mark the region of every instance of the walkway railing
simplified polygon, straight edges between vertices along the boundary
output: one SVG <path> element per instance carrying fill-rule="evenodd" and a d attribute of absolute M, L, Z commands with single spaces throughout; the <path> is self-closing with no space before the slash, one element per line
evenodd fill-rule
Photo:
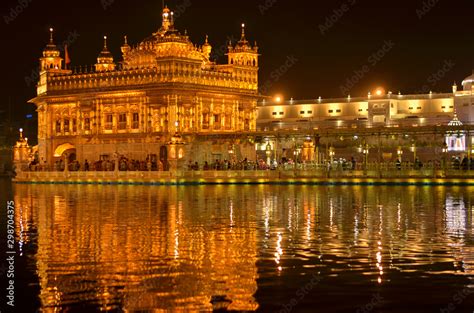
<path fill-rule="evenodd" d="M 184 171 L 168 172 L 146 171 L 139 172 L 135 171 L 83 172 L 85 171 L 73 172 L 66 171 L 62 172 L 50 172 L 18 171 L 16 180 L 21 181 L 49 181 L 54 182 L 81 181 L 85 182 L 90 181 L 126 181 L 130 182 L 137 181 L 168 180 L 173 179 L 189 179 L 193 180 L 206 179 L 222 179 L 231 180 L 260 179 L 284 179 L 299 178 L 303 179 L 320 178 L 381 178 L 385 179 L 396 178 L 469 178 L 474 179 L 474 170 L 439 169 L 431 168 L 414 169 L 378 168 L 369 167 L 366 169 L 349 170 L 322 168 L 305 169 L 298 167 L 290 169 L 268 170 L 245 170 L 233 171 L 229 170 L 215 171 Z"/>

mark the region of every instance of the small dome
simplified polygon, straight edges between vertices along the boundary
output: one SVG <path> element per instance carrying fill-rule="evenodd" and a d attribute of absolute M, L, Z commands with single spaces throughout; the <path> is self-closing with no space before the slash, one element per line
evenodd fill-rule
<path fill-rule="evenodd" d="M 469 90 L 469 92 L 472 88 L 474 83 L 474 72 L 472 75 L 464 79 L 464 81 L 462 83 L 463 87 L 465 91 Z"/>
<path fill-rule="evenodd" d="M 98 58 L 103 59 L 108 59 L 112 58 L 113 60 L 113 57 L 110 51 L 106 50 L 102 50 L 104 51 L 101 51 L 98 57 Z"/>
<path fill-rule="evenodd" d="M 104 36 L 104 45 L 103 49 L 100 53 L 97 60 L 98 60 L 98 63 L 113 63 L 113 57 L 112 53 L 108 50 L 107 43 L 107 36 Z"/>
<path fill-rule="evenodd" d="M 463 126 L 463 124 L 458 118 L 457 114 L 455 112 L 453 119 L 453 120 L 448 123 L 448 126 Z"/>
<path fill-rule="evenodd" d="M 46 57 L 56 57 L 60 56 L 60 52 L 56 45 L 54 44 L 53 35 L 53 30 L 54 29 L 50 28 L 50 40 L 49 42 L 43 51 L 43 56 Z"/>

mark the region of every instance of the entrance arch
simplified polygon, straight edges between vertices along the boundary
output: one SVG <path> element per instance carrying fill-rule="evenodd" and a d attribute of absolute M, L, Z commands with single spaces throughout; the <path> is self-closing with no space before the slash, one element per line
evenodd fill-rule
<path fill-rule="evenodd" d="M 76 150 L 75 146 L 69 143 L 64 143 L 66 144 L 62 144 L 57 147 L 56 148 L 54 152 L 54 157 L 56 158 L 60 158 L 64 156 L 66 154 L 67 158 L 68 156 L 68 161 L 71 162 L 75 160 L 76 158 Z"/>

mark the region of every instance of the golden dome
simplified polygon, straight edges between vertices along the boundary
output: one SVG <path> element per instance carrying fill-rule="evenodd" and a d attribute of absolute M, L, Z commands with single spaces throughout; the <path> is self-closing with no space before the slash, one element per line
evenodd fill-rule
<path fill-rule="evenodd" d="M 56 45 L 54 44 L 53 35 L 53 28 L 50 28 L 50 40 L 49 42 L 43 51 L 43 56 L 46 57 L 58 57 L 60 56 L 60 52 Z"/>
<path fill-rule="evenodd" d="M 107 47 L 107 36 L 104 36 L 104 47 L 102 51 L 100 53 L 97 60 L 98 60 L 99 65 L 101 63 L 113 63 L 113 56 Z"/>

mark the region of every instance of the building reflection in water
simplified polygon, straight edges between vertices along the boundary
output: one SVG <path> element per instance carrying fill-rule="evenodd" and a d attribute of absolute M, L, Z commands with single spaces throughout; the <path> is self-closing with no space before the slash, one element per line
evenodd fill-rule
<path fill-rule="evenodd" d="M 36 258 L 41 288 L 41 300 L 45 308 L 62 306 L 77 302 L 94 303 L 107 310 L 119 306 L 131 311 L 141 310 L 179 308 L 187 310 L 212 310 L 211 301 L 229 303 L 228 310 L 253 310 L 258 307 L 252 295 L 256 292 L 256 237 L 254 219 L 249 218 L 250 214 L 241 214 L 234 218 L 229 210 L 251 210 L 251 201 L 234 208 L 226 197 L 219 198 L 219 190 L 172 188 L 166 189 L 114 187 L 16 186 L 16 199 L 18 206 L 24 209 L 19 219 L 20 225 L 24 223 L 37 227 L 37 241 L 38 249 Z M 196 207 L 202 208 L 204 213 L 197 211 Z"/>
<path fill-rule="evenodd" d="M 15 200 L 17 204 L 18 234 L 21 243 L 35 242 L 37 253 L 31 257 L 38 271 L 41 290 L 40 297 L 46 312 L 83 302 L 104 309 L 122 308 L 127 311 L 149 310 L 162 311 L 171 309 L 208 311 L 222 306 L 230 310 L 254 310 L 269 302 L 288 301 L 274 297 L 273 291 L 283 284 L 277 279 L 284 279 L 284 286 L 289 288 L 304 285 L 310 275 L 321 275 L 328 286 L 340 279 L 350 281 L 355 288 L 343 292 L 362 292 L 360 286 L 372 285 L 381 288 L 395 283 L 397 277 L 421 271 L 425 264 L 431 269 L 418 275 L 435 275 L 439 273 L 474 276 L 474 247 L 466 241 L 473 238 L 473 190 L 469 188 L 368 187 L 250 186 L 164 187 L 91 186 L 39 186 L 15 185 Z M 259 289 L 271 291 L 264 295 Z"/>

